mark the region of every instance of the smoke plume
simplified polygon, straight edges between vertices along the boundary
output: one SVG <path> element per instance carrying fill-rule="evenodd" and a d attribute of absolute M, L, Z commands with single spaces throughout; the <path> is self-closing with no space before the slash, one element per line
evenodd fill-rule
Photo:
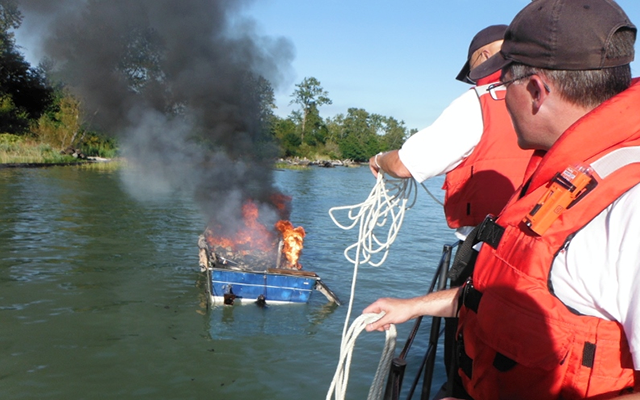
<path fill-rule="evenodd" d="M 153 196 L 163 192 L 189 193 L 198 201 L 206 217 L 226 227 L 240 216 L 242 203 L 249 198 L 261 205 L 261 211 L 270 213 L 277 218 L 268 198 L 275 193 L 272 171 L 275 148 L 262 123 L 265 118 L 264 102 L 274 95 L 271 87 L 277 87 L 287 79 L 293 55 L 293 46 L 287 39 L 259 36 L 254 21 L 242 16 L 242 11 L 253 1 L 237 0 L 20 0 L 20 8 L 24 15 L 23 28 L 31 38 L 39 38 L 38 47 L 44 57 L 51 61 L 56 74 L 82 102 L 85 123 L 118 137 L 125 157 L 134 167 L 122 174 L 126 184 L 136 196 Z"/>

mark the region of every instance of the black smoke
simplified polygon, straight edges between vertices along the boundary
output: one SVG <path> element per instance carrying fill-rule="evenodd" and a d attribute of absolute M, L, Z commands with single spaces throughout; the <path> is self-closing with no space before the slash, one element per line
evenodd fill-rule
<path fill-rule="evenodd" d="M 271 208 L 269 199 L 276 191 L 273 184 L 272 165 L 276 150 L 268 131 L 264 129 L 265 111 L 264 103 L 288 76 L 294 48 L 288 40 L 258 35 L 254 21 L 243 16 L 243 12 L 253 1 L 243 0 L 20 0 L 20 8 L 24 15 L 23 28 L 32 39 L 37 36 L 42 56 L 51 61 L 56 76 L 73 90 L 82 102 L 84 122 L 90 126 L 118 137 L 130 166 L 123 173 L 127 187 L 138 196 L 150 196 L 169 191 L 192 195 L 197 200 L 206 216 L 223 225 L 231 225 L 245 200 L 251 199 L 260 204 L 263 212 Z"/>

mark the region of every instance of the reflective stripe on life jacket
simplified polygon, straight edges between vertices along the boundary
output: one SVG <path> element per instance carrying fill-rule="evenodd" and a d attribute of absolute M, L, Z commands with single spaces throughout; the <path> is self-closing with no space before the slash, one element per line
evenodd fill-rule
<path fill-rule="evenodd" d="M 494 101 L 486 90 L 488 84 L 499 80 L 500 71 L 490 76 L 479 81 L 475 89 L 478 95 L 483 115 L 483 131 L 480 141 L 469 156 L 453 170 L 447 173 L 443 188 L 446 192 L 445 197 L 445 214 L 448 226 L 455 229 L 464 226 L 476 226 L 489 214 L 497 215 L 502 209 L 516 189 L 521 185 L 525 169 L 532 153 L 518 148 L 517 138 L 505 105 L 505 101 Z"/>

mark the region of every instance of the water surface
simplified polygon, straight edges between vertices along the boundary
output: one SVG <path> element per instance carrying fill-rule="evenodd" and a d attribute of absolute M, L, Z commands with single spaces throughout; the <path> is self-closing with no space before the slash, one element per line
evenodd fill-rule
<path fill-rule="evenodd" d="M 160 196 L 151 201 L 138 201 L 126 192 L 117 172 L 92 171 L 69 166 L 40 169 L 0 169 L 0 398 L 11 399 L 303 399 L 324 399 L 337 365 L 340 339 L 347 308 L 331 306 L 319 292 L 313 292 L 310 304 L 261 308 L 251 306 L 207 308 L 203 294 L 204 280 L 198 269 L 197 238 L 205 223 L 192 199 L 179 194 Z M 356 239 L 357 231 L 344 231 L 335 226 L 327 212 L 332 207 L 364 202 L 375 182 L 367 168 L 314 168 L 302 171 L 275 171 L 278 187 L 293 197 L 291 221 L 307 231 L 301 262 L 306 270 L 315 271 L 346 305 L 349 296 L 354 267 L 343 258 L 342 250 Z M 362 266 L 358 274 L 353 318 L 379 296 L 409 297 L 426 292 L 443 245 L 455 239 L 446 227 L 440 207 L 421 190 L 416 206 L 408 214 L 386 263 L 378 268 Z M 365 399 L 384 343 L 384 333 L 362 333 L 356 345 L 351 370 L 348 398 Z M 399 325 L 399 348 L 403 344 L 411 324 Z M 439 196 L 441 179 L 427 185 Z M 418 362 L 423 356 L 417 352 L 409 361 Z M 414 346 L 425 344 L 423 336 Z M 413 376 L 404 379 L 408 385 Z"/>

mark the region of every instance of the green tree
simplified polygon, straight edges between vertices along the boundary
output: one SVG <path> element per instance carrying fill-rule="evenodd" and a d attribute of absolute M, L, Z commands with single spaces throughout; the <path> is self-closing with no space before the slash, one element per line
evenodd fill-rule
<path fill-rule="evenodd" d="M 349 108 L 346 117 L 344 117 L 342 128 L 338 142 L 339 147 L 343 157 L 351 159 L 355 161 L 366 161 L 369 157 L 377 152 L 380 147 L 380 145 L 375 125 L 375 120 L 365 109 Z"/>
<path fill-rule="evenodd" d="M 332 100 L 328 98 L 328 92 L 323 89 L 319 81 L 313 77 L 305 77 L 301 83 L 295 85 L 297 89 L 291 95 L 292 99 L 290 104 L 297 104 L 301 106 L 302 110 L 301 133 L 301 141 L 305 143 L 305 134 L 309 131 L 313 131 L 317 129 L 322 121 L 319 117 L 319 107 L 326 104 L 332 104 Z M 312 120 L 312 124 L 308 123 Z"/>
<path fill-rule="evenodd" d="M 327 128 L 324 121 L 320 116 L 318 111 L 315 107 L 306 115 L 306 123 L 303 118 L 304 129 L 302 131 L 301 139 L 307 146 L 316 147 L 324 144 L 328 134 Z"/>
<path fill-rule="evenodd" d="M 39 118 L 53 103 L 53 90 L 47 85 L 44 71 L 38 68 L 32 68 L 16 48 L 13 30 L 18 28 L 22 21 L 22 16 L 14 0 L 0 0 L 0 72 L 0 117 L 0 131 L 11 133 L 25 133 L 28 129 L 31 121 Z"/>
<path fill-rule="evenodd" d="M 281 156 L 288 157 L 298 156 L 298 150 L 301 144 L 300 137 L 296 132 L 297 126 L 295 122 L 291 117 L 285 119 L 275 116 L 273 118 L 272 127 L 274 134 L 279 143 L 281 150 Z"/>
<path fill-rule="evenodd" d="M 407 130 L 403 121 L 399 121 L 392 117 L 383 117 L 382 122 L 382 126 L 383 134 L 380 141 L 381 146 L 380 151 L 387 151 L 397 149 L 399 149 L 408 137 Z"/>
<path fill-rule="evenodd" d="M 0 0 L 0 39 L 4 42 L 11 42 L 12 47 L 14 44 L 14 33 L 11 31 L 19 28 L 22 22 L 23 16 L 19 10 L 17 2 L 14 0 Z M 4 48 L 5 43 L 1 44 Z"/>
<path fill-rule="evenodd" d="M 243 81 L 240 89 L 242 93 L 242 105 L 251 111 L 250 116 L 259 126 L 260 129 L 269 129 L 274 117 L 273 110 L 276 108 L 274 91 L 269 81 L 262 76 L 249 72 L 245 72 Z"/>

